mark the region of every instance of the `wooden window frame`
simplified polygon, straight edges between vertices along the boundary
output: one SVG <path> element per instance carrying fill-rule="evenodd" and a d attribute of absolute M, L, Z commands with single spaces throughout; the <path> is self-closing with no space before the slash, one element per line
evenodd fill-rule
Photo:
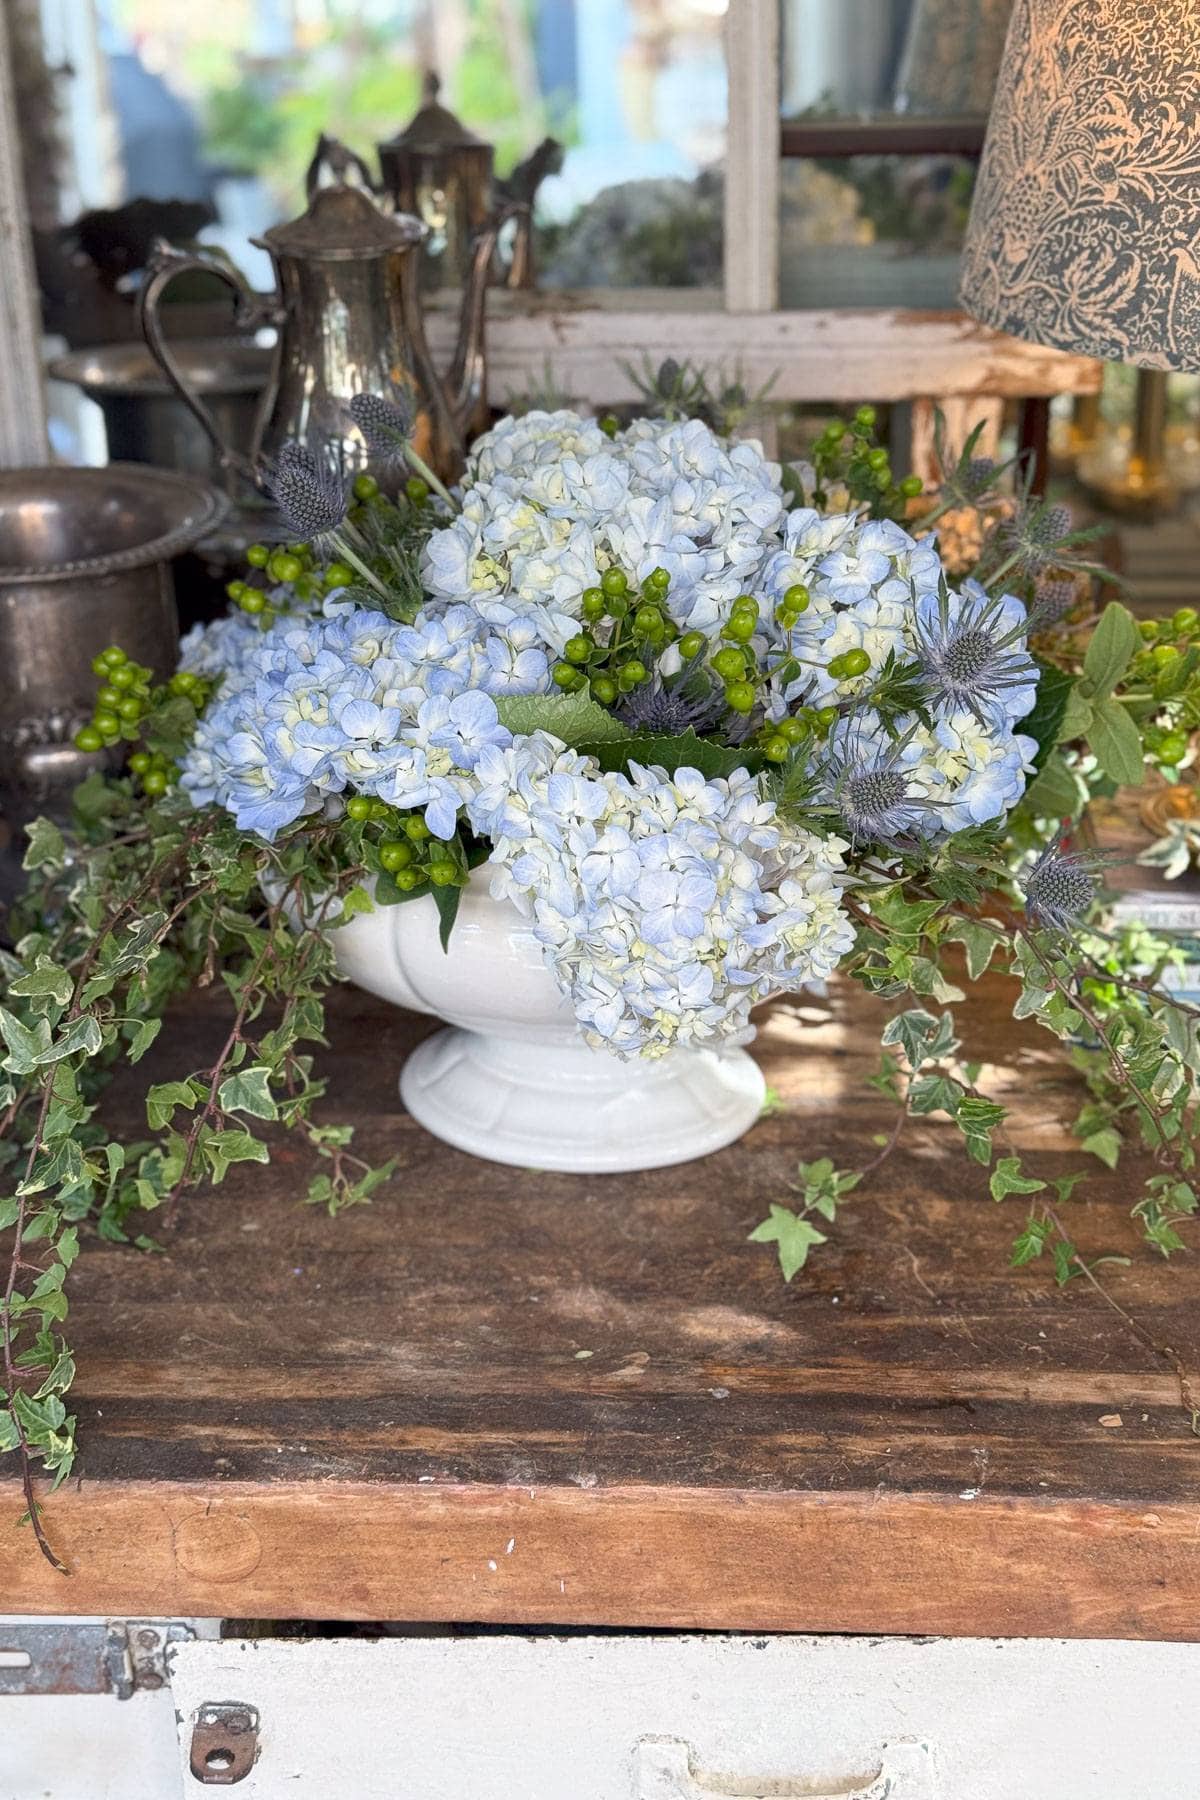
<path fill-rule="evenodd" d="M 628 367 L 673 356 L 736 370 L 752 390 L 773 379 L 772 400 L 842 404 L 862 399 L 913 403 L 914 447 L 928 431 L 934 401 L 962 420 L 1013 397 L 1026 400 L 1099 391 L 1099 363 L 1015 340 L 978 325 L 959 312 L 882 309 L 785 310 L 778 307 L 780 154 L 792 144 L 823 145 L 852 127 L 829 121 L 818 141 L 808 125 L 780 127 L 780 0 L 730 0 L 726 20 L 729 107 L 722 293 L 702 289 L 494 295 L 489 326 L 491 392 L 498 402 L 543 384 L 548 363 L 555 382 L 583 404 L 617 403 L 638 397 Z M 0 246 L 7 277 L 0 285 L 0 465 L 44 460 L 47 454 L 40 357 L 40 312 L 20 177 L 20 156 L 11 91 L 11 62 L 0 8 Z M 454 329 L 448 303 L 431 308 L 430 333 L 435 351 L 448 355 Z"/>

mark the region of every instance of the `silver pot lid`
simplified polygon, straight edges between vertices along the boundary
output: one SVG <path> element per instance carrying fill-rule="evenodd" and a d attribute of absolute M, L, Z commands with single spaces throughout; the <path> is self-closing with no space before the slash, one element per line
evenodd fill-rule
<path fill-rule="evenodd" d="M 336 185 L 318 188 L 304 213 L 293 220 L 274 226 L 253 242 L 278 255 L 306 260 L 345 261 L 382 256 L 418 244 L 429 230 L 418 218 L 402 213 L 385 213 L 360 186 Z"/>
<path fill-rule="evenodd" d="M 492 150 L 492 145 L 471 131 L 448 109 L 440 104 L 437 98 L 441 84 L 439 76 L 431 70 L 423 77 L 424 102 L 405 129 L 379 147 L 381 151 L 407 151 L 421 153 L 438 153 L 462 149 Z"/>

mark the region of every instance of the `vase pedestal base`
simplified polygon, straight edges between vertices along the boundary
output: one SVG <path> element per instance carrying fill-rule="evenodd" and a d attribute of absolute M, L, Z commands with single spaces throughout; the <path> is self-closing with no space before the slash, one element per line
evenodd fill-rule
<path fill-rule="evenodd" d="M 435 1033 L 411 1054 L 400 1077 L 400 1092 L 407 1109 L 433 1136 L 481 1158 L 515 1166 L 578 1173 L 619 1173 L 683 1163 L 724 1147 L 742 1136 L 760 1115 L 766 1088 L 757 1064 L 740 1048 L 679 1050 L 659 1059 L 626 1061 L 573 1040 L 549 1043 L 502 1037 L 451 1027 Z"/>

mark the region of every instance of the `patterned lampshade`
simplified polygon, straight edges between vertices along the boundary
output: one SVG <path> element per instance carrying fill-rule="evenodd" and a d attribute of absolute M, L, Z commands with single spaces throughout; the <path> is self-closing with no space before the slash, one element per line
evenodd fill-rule
<path fill-rule="evenodd" d="M 1015 0 L 965 247 L 960 296 L 964 308 L 980 321 L 1036 343 L 1153 369 L 1200 370 L 1200 0 Z"/>

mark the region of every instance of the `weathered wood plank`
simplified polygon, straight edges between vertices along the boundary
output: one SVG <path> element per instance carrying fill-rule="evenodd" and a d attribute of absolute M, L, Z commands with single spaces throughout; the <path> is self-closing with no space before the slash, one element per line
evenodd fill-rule
<path fill-rule="evenodd" d="M 354 1118 L 365 1155 L 400 1154 L 402 1174 L 372 1205 L 334 1220 L 296 1204 L 309 1168 L 295 1146 L 191 1203 L 159 1257 L 88 1243 L 72 1278 L 82 1447 L 77 1477 L 48 1502 L 47 1521 L 76 1572 L 66 1584 L 35 1558 L 11 1474 L 0 1485 L 0 1600 L 9 1610 L 182 1611 L 253 1615 L 528 1620 L 791 1629 L 1200 1636 L 1200 1452 L 1174 1371 L 1085 1286 L 1056 1291 L 1044 1270 L 1006 1267 L 1019 1212 L 988 1199 L 985 1173 L 963 1160 L 951 1128 L 922 1122 L 877 1178 L 855 1194 L 811 1267 L 786 1288 L 767 1250 L 745 1240 L 803 1154 L 861 1161 L 888 1114 L 861 1079 L 874 1063 L 881 1010 L 840 985 L 829 1000 L 778 1003 L 765 1014 L 757 1050 L 782 1106 L 736 1147 L 683 1169 L 598 1179 L 500 1170 L 435 1144 L 401 1111 L 394 1080 L 404 1054 L 430 1025 L 346 989 L 334 999 L 331 1110 Z M 961 1010 L 968 1055 L 1016 1057 L 1007 1085 L 1017 1139 L 1051 1175 L 1078 1165 L 1066 1128 L 1080 1096 L 1051 1039 L 1011 1020 L 1005 986 L 988 980 Z M 1129 1213 L 1133 1175 L 1122 1170 L 1071 1211 L 1085 1248 L 1132 1251 L 1134 1265 L 1108 1277 L 1151 1336 L 1200 1370 L 1200 1274 L 1183 1258 L 1167 1267 L 1138 1251 Z M 163 1034 L 152 1079 L 199 1064 L 219 1038 L 211 1005 L 195 1002 Z M 503 1555 L 513 1534 L 538 1556 Z"/>
<path fill-rule="evenodd" d="M 624 365 L 656 365 L 668 356 L 714 367 L 737 368 L 753 390 L 775 378 L 770 397 L 775 401 L 886 402 L 949 396 L 1019 396 L 1098 392 L 1101 366 L 1096 361 L 1030 345 L 977 324 L 960 313 L 876 310 L 722 311 L 719 294 L 685 289 L 677 293 L 495 294 L 488 326 L 489 390 L 494 402 L 545 384 L 548 366 L 556 384 L 577 399 L 599 405 L 633 401 L 639 394 Z M 457 323 L 445 301 L 428 315 L 431 346 L 444 364 L 449 358 Z"/>

